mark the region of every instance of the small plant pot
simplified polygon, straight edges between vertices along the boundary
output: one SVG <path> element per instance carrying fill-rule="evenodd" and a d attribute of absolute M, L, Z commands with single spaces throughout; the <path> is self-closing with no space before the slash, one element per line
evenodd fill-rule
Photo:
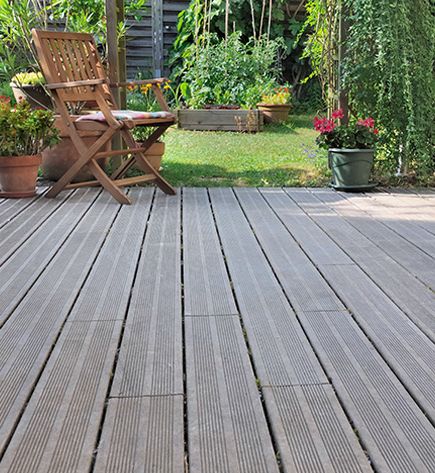
<path fill-rule="evenodd" d="M 262 112 L 267 123 L 275 123 L 277 124 L 286 122 L 288 120 L 289 112 L 292 106 L 288 104 L 270 104 L 260 103 L 256 105 L 261 112 Z"/>
<path fill-rule="evenodd" d="M 41 162 L 41 155 L 29 155 L 25 156 L 0 157 L 0 197 L 13 198 L 20 198 L 31 197 L 36 194 L 36 182 L 38 173 L 38 169 Z"/>
<path fill-rule="evenodd" d="M 374 149 L 335 149 L 329 149 L 328 157 L 333 179 L 332 186 L 337 189 L 344 190 L 357 190 L 366 188 L 370 186 L 369 181 L 374 159 Z"/>
<path fill-rule="evenodd" d="M 10 84 L 15 98 L 17 102 L 24 100 L 28 102 L 32 109 L 46 108 L 51 110 L 54 108 L 53 103 L 51 98 L 43 87 L 39 85 L 38 86 L 28 85 L 18 85 L 14 83 Z"/>
<path fill-rule="evenodd" d="M 159 141 L 152 144 L 151 146 L 145 153 L 146 158 L 150 163 L 157 171 L 161 170 L 161 163 L 165 150 L 165 143 L 163 142 Z M 136 163 L 138 168 L 144 172 L 148 172 L 149 171 Z M 143 146 L 143 143 L 137 143 L 141 146 Z"/>

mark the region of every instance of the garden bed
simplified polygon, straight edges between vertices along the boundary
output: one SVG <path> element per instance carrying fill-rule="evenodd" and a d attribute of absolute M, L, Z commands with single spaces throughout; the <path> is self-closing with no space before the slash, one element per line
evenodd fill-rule
<path fill-rule="evenodd" d="M 263 130 L 263 114 L 258 110 L 247 110 L 211 109 L 189 110 L 178 110 L 178 128 L 189 130 L 214 131 L 240 131 L 257 132 Z"/>

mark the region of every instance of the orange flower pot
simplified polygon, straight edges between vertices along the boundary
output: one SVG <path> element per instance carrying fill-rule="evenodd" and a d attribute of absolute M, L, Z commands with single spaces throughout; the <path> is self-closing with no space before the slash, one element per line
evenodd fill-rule
<path fill-rule="evenodd" d="M 266 122 L 271 123 L 283 123 L 287 121 L 291 107 L 291 105 L 287 104 L 272 104 L 260 103 L 256 105 L 263 114 Z"/>
<path fill-rule="evenodd" d="M 36 183 L 38 172 L 41 161 L 41 155 L 30 155 L 26 156 L 14 156 L 0 157 L 0 197 L 13 198 L 20 198 L 31 197 L 36 194 Z"/>

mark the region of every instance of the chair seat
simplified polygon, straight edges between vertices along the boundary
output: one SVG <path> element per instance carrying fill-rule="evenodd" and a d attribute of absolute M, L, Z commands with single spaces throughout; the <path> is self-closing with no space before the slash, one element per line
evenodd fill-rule
<path fill-rule="evenodd" d="M 175 115 L 169 112 L 165 111 L 146 112 L 125 110 L 110 110 L 115 119 L 119 120 L 138 121 L 142 120 L 159 119 L 175 120 Z M 80 116 L 76 121 L 91 121 L 106 122 L 104 115 L 101 111 L 92 113 Z"/>

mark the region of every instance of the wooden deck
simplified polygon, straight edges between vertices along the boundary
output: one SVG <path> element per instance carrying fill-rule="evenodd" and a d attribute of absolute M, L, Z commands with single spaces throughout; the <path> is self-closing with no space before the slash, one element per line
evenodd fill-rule
<path fill-rule="evenodd" d="M 0 200 L 0 473 L 364 473 L 435 473 L 435 192 L 380 192 L 367 195 L 345 195 L 322 189 L 183 189 L 173 198 L 149 188 L 129 190 L 135 204 L 121 207 L 106 193 L 92 188 L 63 194 L 61 199 Z"/>

